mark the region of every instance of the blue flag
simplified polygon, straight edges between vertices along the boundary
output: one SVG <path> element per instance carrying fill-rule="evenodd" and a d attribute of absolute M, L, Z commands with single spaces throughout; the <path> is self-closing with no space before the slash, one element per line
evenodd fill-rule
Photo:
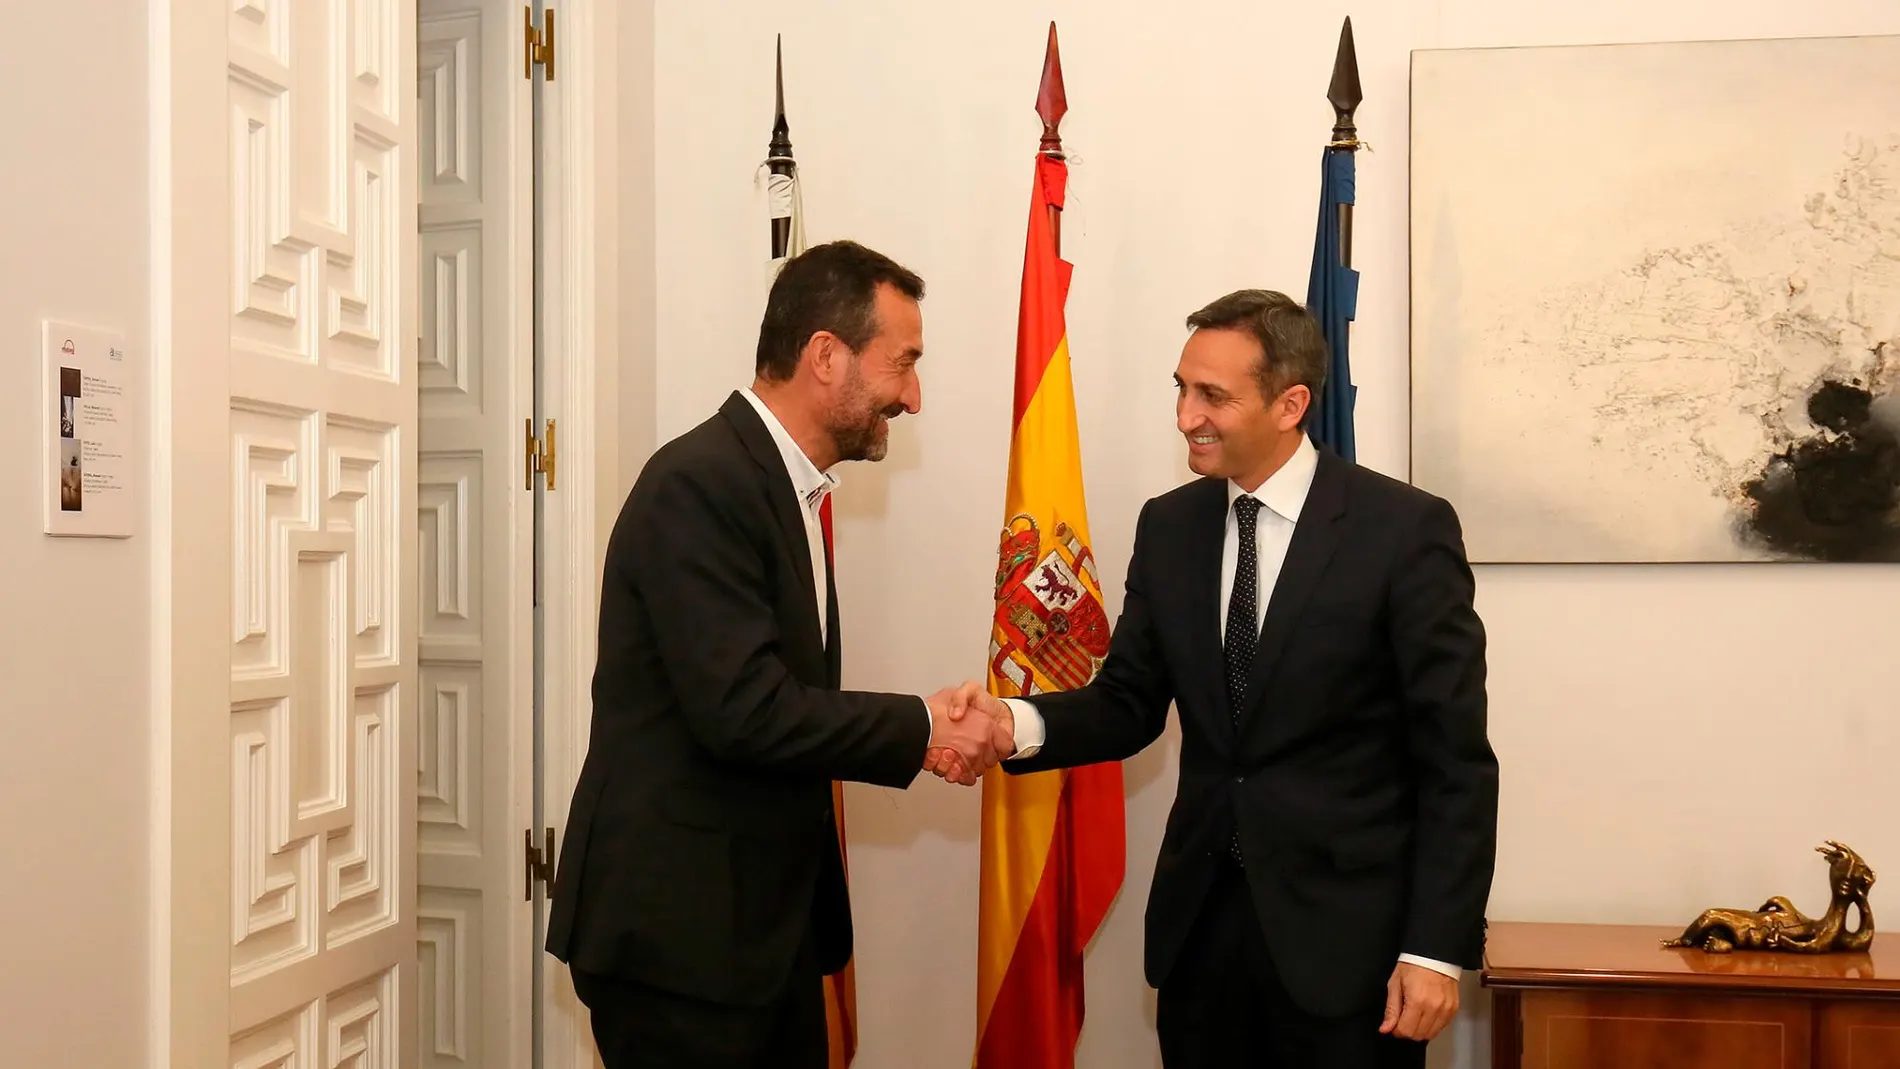
<path fill-rule="evenodd" d="M 1323 330 L 1329 350 L 1327 378 L 1308 429 L 1316 445 L 1330 449 L 1347 461 L 1355 460 L 1354 409 L 1357 388 L 1352 384 L 1349 355 L 1350 323 L 1355 318 L 1359 273 L 1344 264 L 1340 206 L 1354 204 L 1355 154 L 1350 148 L 1325 149 L 1316 235 L 1306 305 Z"/>

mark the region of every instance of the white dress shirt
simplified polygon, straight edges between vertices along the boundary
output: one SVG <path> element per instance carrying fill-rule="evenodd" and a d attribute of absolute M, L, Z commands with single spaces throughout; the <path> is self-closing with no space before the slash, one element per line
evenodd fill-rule
<path fill-rule="evenodd" d="M 1261 502 L 1255 534 L 1257 560 L 1254 634 L 1259 633 L 1290 542 L 1318 466 L 1318 451 L 1309 438 L 1303 436 L 1294 454 L 1258 487 L 1249 493 L 1230 480 L 1226 486 L 1228 503 L 1222 548 L 1219 599 L 1219 633 L 1223 642 L 1239 554 L 1238 524 L 1231 504 L 1245 493 Z M 1045 740 L 1045 725 L 1029 701 L 1006 698 L 1015 720 L 1016 759 L 1035 755 Z M 1457 979 L 1463 971 L 1459 966 L 1403 953 L 1397 960 L 1418 965 Z"/>
<path fill-rule="evenodd" d="M 828 562 L 824 542 L 821 510 L 824 500 L 838 486 L 837 476 L 820 471 L 791 436 L 777 417 L 749 387 L 739 391 L 754 407 L 779 451 L 793 486 L 804 522 L 816 597 L 816 607 L 822 642 L 828 643 Z M 926 718 L 934 734 L 934 720 L 925 701 Z"/>
<path fill-rule="evenodd" d="M 822 642 L 828 643 L 828 568 L 822 530 L 821 508 L 826 497 L 838 484 L 837 478 L 829 473 L 820 471 L 798 445 L 776 416 L 751 389 L 740 391 L 757 411 L 779 451 L 791 480 L 804 522 L 816 595 L 816 604 Z"/>

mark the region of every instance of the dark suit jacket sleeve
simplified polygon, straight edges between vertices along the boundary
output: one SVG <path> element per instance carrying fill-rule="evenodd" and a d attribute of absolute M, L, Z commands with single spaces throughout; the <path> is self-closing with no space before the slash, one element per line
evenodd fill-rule
<path fill-rule="evenodd" d="M 779 653 L 781 637 L 774 607 L 767 596 L 765 556 L 728 503 L 736 495 L 719 493 L 705 474 L 676 470 L 657 479 L 650 506 L 636 512 L 622 565 L 642 592 L 664 666 L 694 738 L 718 761 L 791 773 L 906 787 L 921 770 L 931 730 L 924 702 L 917 696 L 838 691 L 807 685 L 794 678 Z"/>
<path fill-rule="evenodd" d="M 1174 694 L 1145 591 L 1152 565 L 1148 562 L 1153 538 L 1149 503 L 1138 520 L 1121 613 L 1114 629 L 1109 652 L 1093 683 L 1076 690 L 1035 696 L 1029 700 L 1045 723 L 1045 742 L 1033 757 L 1001 763 L 1009 773 L 1027 773 L 1131 758 L 1160 736 Z"/>
<path fill-rule="evenodd" d="M 1390 597 L 1391 638 L 1399 671 L 1418 792 L 1414 875 L 1401 952 L 1475 968 L 1481 965 L 1484 914 L 1494 871 L 1499 769 L 1487 737 L 1485 634 L 1474 607 L 1475 586 L 1455 512 L 1447 502 L 1434 497 L 1424 511 L 1394 576 Z"/>

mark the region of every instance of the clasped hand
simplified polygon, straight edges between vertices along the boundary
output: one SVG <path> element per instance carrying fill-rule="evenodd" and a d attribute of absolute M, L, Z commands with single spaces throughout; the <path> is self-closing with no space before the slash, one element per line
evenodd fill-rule
<path fill-rule="evenodd" d="M 973 681 L 954 688 L 946 688 L 925 699 L 931 714 L 932 732 L 923 768 L 950 782 L 971 786 L 995 764 L 1015 753 L 1013 718 L 1007 705 L 989 694 L 982 684 Z"/>

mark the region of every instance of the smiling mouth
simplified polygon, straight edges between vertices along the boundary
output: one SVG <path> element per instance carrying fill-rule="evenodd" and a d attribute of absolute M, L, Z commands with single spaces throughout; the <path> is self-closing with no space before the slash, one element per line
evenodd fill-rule
<path fill-rule="evenodd" d="M 1201 436 L 1189 435 L 1188 440 L 1191 444 L 1200 445 L 1209 445 L 1216 444 L 1219 440 L 1217 436 Z"/>

